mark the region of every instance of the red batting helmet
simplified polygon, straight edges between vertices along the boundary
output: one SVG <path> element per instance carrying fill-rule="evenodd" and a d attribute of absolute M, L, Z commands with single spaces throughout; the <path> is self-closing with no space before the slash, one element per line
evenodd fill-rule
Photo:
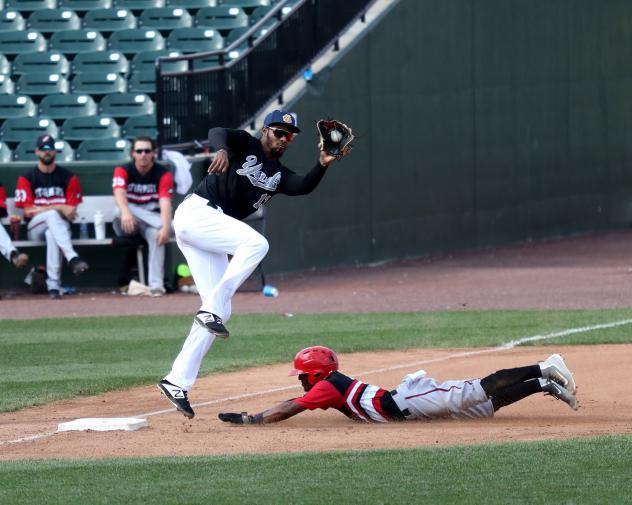
<path fill-rule="evenodd" d="M 312 346 L 299 351 L 294 358 L 294 368 L 289 375 L 293 375 L 308 374 L 308 383 L 313 385 L 322 380 L 327 378 L 330 374 L 338 370 L 338 360 L 334 351 L 324 346 Z"/>

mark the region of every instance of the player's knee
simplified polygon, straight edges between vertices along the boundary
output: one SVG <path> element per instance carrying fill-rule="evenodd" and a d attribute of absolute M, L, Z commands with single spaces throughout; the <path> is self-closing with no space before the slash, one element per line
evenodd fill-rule
<path fill-rule="evenodd" d="M 267 253 L 269 249 L 269 244 L 266 238 L 261 235 L 258 235 L 256 240 L 254 241 L 254 245 L 259 256 L 263 258 Z"/>

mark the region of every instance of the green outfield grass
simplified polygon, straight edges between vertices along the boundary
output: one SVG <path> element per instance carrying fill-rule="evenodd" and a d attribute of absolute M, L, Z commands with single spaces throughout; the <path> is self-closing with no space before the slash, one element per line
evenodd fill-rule
<path fill-rule="evenodd" d="M 0 411 L 10 411 L 59 399 L 92 394 L 155 382 L 168 371 L 183 342 L 191 323 L 191 316 L 125 317 L 46 319 L 29 321 L 3 320 L 0 342 L 0 388 L 9 394 L 0 395 Z M 231 339 L 217 341 L 204 361 L 202 374 L 278 362 L 290 362 L 296 351 L 309 345 L 320 344 L 330 346 L 340 352 L 433 347 L 468 347 L 493 346 L 515 339 L 572 328 L 632 318 L 632 310 L 586 311 L 481 311 L 410 313 L 332 314 L 284 316 L 276 315 L 247 315 L 234 317 L 230 322 Z M 537 344 L 619 343 L 632 341 L 630 325 L 560 338 Z"/>
<path fill-rule="evenodd" d="M 260 504 L 305 505 L 354 504 L 370 505 L 453 504 L 559 504 L 632 504 L 630 462 L 632 458 L 632 437 L 613 436 L 588 439 L 385 451 L 214 457 L 109 460 L 101 461 L 32 461 L 0 463 L 0 503 L 15 505 L 83 505 Z"/>

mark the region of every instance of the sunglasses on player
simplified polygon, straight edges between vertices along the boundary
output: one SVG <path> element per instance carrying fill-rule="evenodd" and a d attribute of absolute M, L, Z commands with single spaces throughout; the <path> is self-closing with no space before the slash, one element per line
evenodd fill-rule
<path fill-rule="evenodd" d="M 153 150 L 151 149 L 136 149 L 133 151 L 137 154 L 144 154 L 142 153 L 149 154 L 153 152 Z"/>
<path fill-rule="evenodd" d="M 270 127 L 267 129 L 271 130 L 276 138 L 280 139 L 285 137 L 288 141 L 292 140 L 295 134 L 282 129 Z"/>

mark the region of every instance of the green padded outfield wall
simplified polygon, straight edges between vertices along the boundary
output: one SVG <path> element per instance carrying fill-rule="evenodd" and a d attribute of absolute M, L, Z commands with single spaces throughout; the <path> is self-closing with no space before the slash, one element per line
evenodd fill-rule
<path fill-rule="evenodd" d="M 378 261 L 464 248 L 474 248 L 628 226 L 630 215 L 628 205 L 632 191 L 632 1 L 623 0 L 402 0 L 360 41 L 333 66 L 313 78 L 309 91 L 292 106 L 304 131 L 284 158 L 287 165 L 302 173 L 316 158 L 314 119 L 327 115 L 347 120 L 359 136 L 351 156 L 333 166 L 315 193 L 299 198 L 276 197 L 269 204 L 268 237 L 272 246 L 265 265 L 268 271 L 292 271 Z"/>

